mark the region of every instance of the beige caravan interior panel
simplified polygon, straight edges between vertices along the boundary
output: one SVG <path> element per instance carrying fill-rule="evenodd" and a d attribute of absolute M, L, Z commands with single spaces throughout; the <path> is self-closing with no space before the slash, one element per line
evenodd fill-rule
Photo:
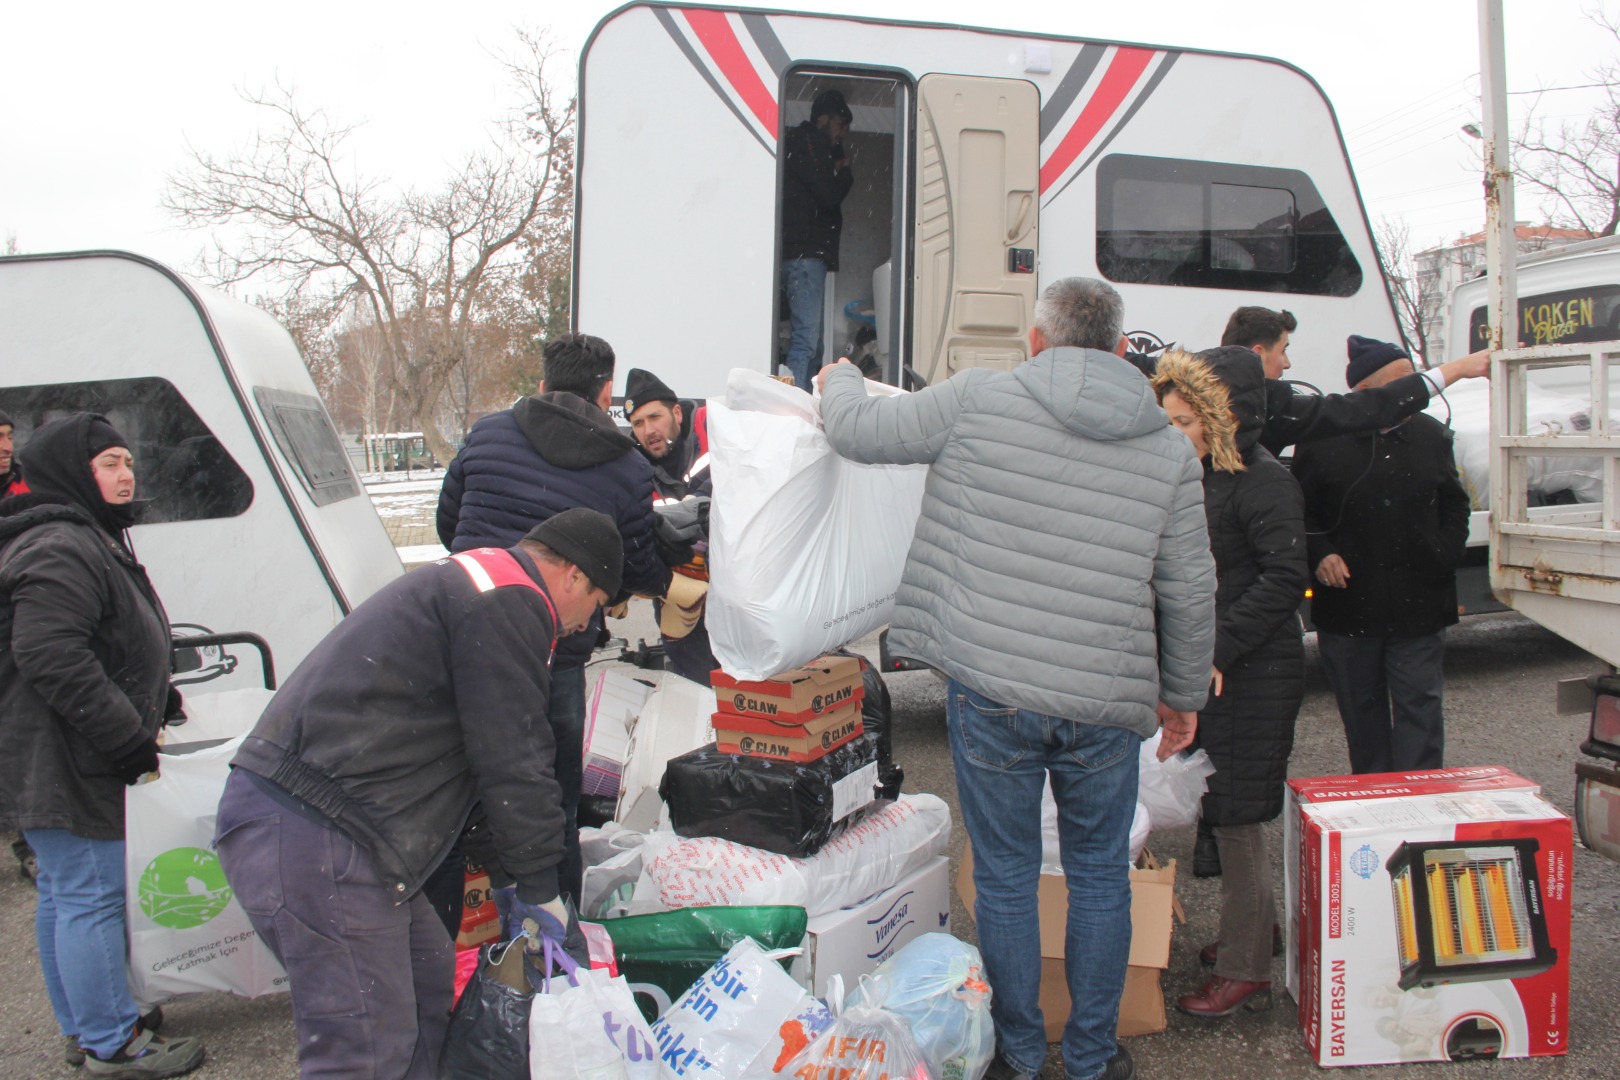
<path fill-rule="evenodd" d="M 1028 81 L 931 74 L 918 81 L 917 159 L 912 368 L 931 384 L 967 367 L 1012 368 L 1028 357 L 1027 335 L 1036 294 L 1035 256 L 1038 230 L 1039 92 Z"/>

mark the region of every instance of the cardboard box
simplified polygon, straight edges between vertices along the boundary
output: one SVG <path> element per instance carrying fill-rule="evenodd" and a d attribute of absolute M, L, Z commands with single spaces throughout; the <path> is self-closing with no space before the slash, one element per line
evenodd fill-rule
<path fill-rule="evenodd" d="M 820 715 L 800 720 L 780 720 L 721 711 L 712 714 L 711 721 L 715 729 L 765 736 L 779 735 L 794 738 L 809 738 L 818 737 L 825 732 L 842 726 L 863 716 L 861 703 L 857 701 Z"/>
<path fill-rule="evenodd" d="M 764 735 L 743 731 L 732 731 L 716 726 L 716 747 L 723 753 L 736 753 L 775 760 L 803 763 L 813 762 L 864 734 L 864 722 L 858 709 L 851 711 L 839 724 L 816 735 L 795 734 L 801 729 L 786 729 L 778 733 Z"/>
<path fill-rule="evenodd" d="M 1117 1035 L 1122 1036 L 1149 1034 L 1164 1030 L 1168 1020 L 1160 981 L 1161 971 L 1168 966 L 1173 921 L 1179 910 L 1174 895 L 1175 859 L 1161 867 L 1150 853 L 1144 853 L 1136 868 L 1130 869 L 1132 937 L 1125 988 L 1121 1001 Z M 1044 1014 L 1047 1040 L 1059 1042 L 1069 1014 L 1070 1002 L 1064 964 L 1068 900 L 1066 881 L 1061 874 L 1042 874 L 1038 887 L 1039 921 L 1042 961 L 1039 1003 Z M 957 890 L 971 913 L 976 893 L 972 878 L 973 859 L 970 845 L 964 852 Z"/>
<path fill-rule="evenodd" d="M 718 668 L 711 676 L 719 711 L 791 722 L 803 722 L 828 711 L 859 703 L 864 695 L 859 657 L 831 655 L 822 657 L 796 669 L 781 673 L 767 680 L 754 681 L 738 680 Z"/>
<path fill-rule="evenodd" d="M 1284 825 L 1284 883 L 1285 985 L 1290 995 L 1299 1000 L 1299 883 L 1300 805 L 1305 804 L 1326 804 L 1356 800 L 1383 799 L 1471 791 L 1520 790 L 1539 793 L 1541 786 L 1501 766 L 1473 766 L 1404 772 L 1290 779 L 1285 792 Z"/>
<path fill-rule="evenodd" d="M 854 989 L 860 976 L 871 972 L 903 945 L 926 932 L 950 932 L 949 860 L 941 855 L 879 895 L 857 906 L 811 918 L 807 925 L 804 980 L 815 996 L 825 997 L 830 977 L 841 974 L 846 993 Z"/>
<path fill-rule="evenodd" d="M 1289 984 L 1309 1051 L 1324 1066 L 1558 1055 L 1567 1052 L 1572 831 L 1570 820 L 1539 795 L 1531 783 L 1502 770 L 1493 776 L 1436 777 L 1430 774 L 1412 784 L 1377 783 L 1350 777 L 1345 785 L 1291 784 L 1289 807 L 1298 847 L 1294 851 Z"/>

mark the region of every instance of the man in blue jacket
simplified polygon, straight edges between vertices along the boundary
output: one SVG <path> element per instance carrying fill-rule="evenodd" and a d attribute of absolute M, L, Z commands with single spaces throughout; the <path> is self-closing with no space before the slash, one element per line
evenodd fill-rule
<path fill-rule="evenodd" d="M 614 521 L 623 540 L 623 595 L 609 599 L 616 604 L 632 593 L 661 598 L 668 590 L 671 572 L 660 558 L 654 537 L 653 470 L 633 439 L 619 431 L 606 410 L 611 404 L 615 354 L 601 337 L 568 333 L 545 344 L 543 378 L 537 393 L 476 422 L 445 477 L 437 512 L 437 530 L 442 544 L 454 553 L 481 547 L 510 547 L 539 523 L 569 508 L 582 507 L 599 511 Z M 585 629 L 560 639 L 551 677 L 549 718 L 557 745 L 556 767 L 567 825 L 566 853 L 559 873 L 562 891 L 578 899 L 582 873 L 577 836 L 577 814 L 582 778 L 585 678 L 584 666 L 603 626 L 598 613 Z"/>

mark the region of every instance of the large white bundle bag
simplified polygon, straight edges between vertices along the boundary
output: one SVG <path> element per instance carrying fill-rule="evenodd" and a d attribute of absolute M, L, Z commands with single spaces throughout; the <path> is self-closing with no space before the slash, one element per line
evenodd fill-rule
<path fill-rule="evenodd" d="M 708 403 L 709 446 L 715 495 L 710 517 L 708 628 L 715 656 L 724 669 L 739 679 L 761 680 L 805 663 L 887 624 L 920 510 L 927 466 L 867 466 L 848 461 L 834 453 L 823 431 L 816 402 L 804 392 L 751 370 L 731 371 L 725 401 Z M 869 393 L 902 393 L 895 388 L 868 382 Z"/>
<path fill-rule="evenodd" d="M 808 858 L 794 858 L 712 837 L 681 838 L 669 832 L 650 835 L 643 847 L 643 876 L 636 889 L 632 913 L 688 907 L 774 905 L 803 906 L 810 918 L 852 906 L 888 888 L 948 849 L 951 830 L 950 810 L 942 800 L 932 794 L 910 794 L 872 812 Z"/>
<path fill-rule="evenodd" d="M 217 808 L 240 737 L 190 754 L 162 754 L 160 776 L 126 790 L 126 871 L 129 979 L 135 998 L 147 1004 L 198 991 L 225 991 L 251 997 L 288 989 L 285 972 L 256 932 L 234 896 L 212 847 Z"/>

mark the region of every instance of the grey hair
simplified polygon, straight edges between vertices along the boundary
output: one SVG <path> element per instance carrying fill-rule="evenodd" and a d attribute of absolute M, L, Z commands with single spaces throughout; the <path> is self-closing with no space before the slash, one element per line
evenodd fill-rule
<path fill-rule="evenodd" d="M 1103 281 L 1077 276 L 1060 279 L 1047 286 L 1035 304 L 1033 322 L 1050 345 L 1088 348 L 1113 352 L 1123 333 L 1123 301 L 1116 290 Z"/>

